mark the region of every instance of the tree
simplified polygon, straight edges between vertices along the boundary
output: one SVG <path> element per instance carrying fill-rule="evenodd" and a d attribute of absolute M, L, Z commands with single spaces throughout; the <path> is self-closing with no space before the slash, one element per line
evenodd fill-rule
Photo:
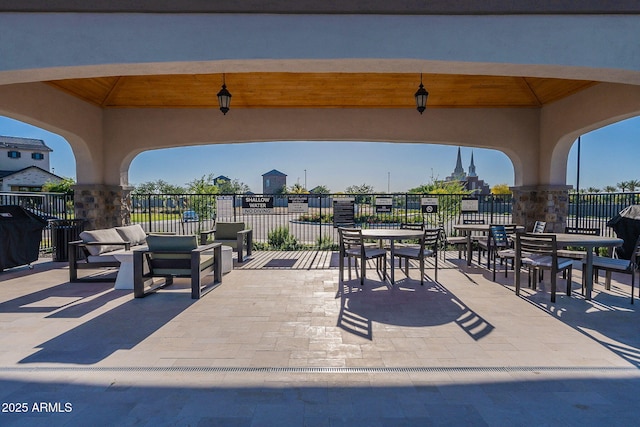
<path fill-rule="evenodd" d="M 329 194 L 330 192 L 329 188 L 323 185 L 319 185 L 310 190 L 310 193 L 315 194 Z"/>
<path fill-rule="evenodd" d="M 364 183 L 361 185 L 354 185 L 350 186 L 345 189 L 345 193 L 350 194 L 369 194 L 374 193 L 374 189 L 373 186 Z"/>
<path fill-rule="evenodd" d="M 635 192 L 640 185 L 640 181 L 636 180 L 630 180 L 628 181 L 627 182 L 628 187 L 630 191 L 631 192 Z"/>
<path fill-rule="evenodd" d="M 292 185 L 288 191 L 288 193 L 293 194 L 309 194 L 309 192 L 302 186 L 298 183 L 297 183 L 293 185 Z"/>
<path fill-rule="evenodd" d="M 53 182 L 49 181 L 42 185 L 42 192 L 62 193 L 70 195 L 74 194 L 73 193 L 73 186 L 75 185 L 75 181 L 71 178 L 63 178 L 63 180 L 59 182 Z"/>
<path fill-rule="evenodd" d="M 509 195 L 511 194 L 511 190 L 510 190 L 508 185 L 506 184 L 497 184 L 491 188 L 491 194 L 498 195 Z"/>
<path fill-rule="evenodd" d="M 600 189 L 593 187 L 588 187 L 587 190 L 587 192 L 592 193 L 599 193 L 600 191 Z"/>
<path fill-rule="evenodd" d="M 170 184 L 160 178 L 159 180 L 146 182 L 138 185 L 135 185 L 131 193 L 138 194 L 180 194 L 185 193 L 185 189 L 183 187 Z"/>
<path fill-rule="evenodd" d="M 281 195 L 287 194 L 287 187 L 288 186 L 284 185 L 283 186 L 276 190 L 275 190 L 274 194 Z"/>
<path fill-rule="evenodd" d="M 617 187 L 609 185 L 604 187 L 604 191 L 608 193 L 612 193 L 616 192 L 617 188 Z"/>
<path fill-rule="evenodd" d="M 430 182 L 408 190 L 409 193 L 418 194 L 470 194 L 470 191 L 464 189 L 462 182 L 458 181 L 445 181 L 433 180 L 433 178 Z"/>
<path fill-rule="evenodd" d="M 218 194 L 219 192 L 218 186 L 215 183 L 214 177 L 213 173 L 208 175 L 205 175 L 188 183 L 187 182 L 188 192 L 195 194 Z"/>
<path fill-rule="evenodd" d="M 625 192 L 629 187 L 629 185 L 627 181 L 623 181 L 621 182 L 616 184 L 616 186 L 622 190 L 622 192 Z"/>
<path fill-rule="evenodd" d="M 217 185 L 219 193 L 226 194 L 244 194 L 250 191 L 249 186 L 240 181 L 236 179 L 232 181 L 218 181 Z"/>

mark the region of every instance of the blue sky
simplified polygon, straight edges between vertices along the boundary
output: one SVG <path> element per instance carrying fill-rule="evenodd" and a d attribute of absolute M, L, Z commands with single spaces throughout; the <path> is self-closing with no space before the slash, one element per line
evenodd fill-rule
<path fill-rule="evenodd" d="M 251 143 L 189 147 L 149 151 L 139 155 L 132 162 L 129 173 L 130 185 L 161 179 L 179 186 L 209 174 L 224 175 L 245 183 L 256 193 L 262 190 L 262 174 L 275 169 L 287 174 L 288 186 L 296 183 L 305 184 L 305 169 L 307 187 L 312 188 L 318 185 L 325 185 L 333 192 L 343 191 L 349 185 L 370 184 L 377 191 L 401 192 L 428 182 L 433 178 L 442 179 L 451 174 L 455 166 L 458 146 L 356 142 L 292 142 Z M 580 188 L 602 187 L 633 179 L 640 180 L 638 161 L 640 157 L 640 116 L 583 135 L 581 139 L 581 167 Z M 52 149 L 51 160 L 52 172 L 60 176 L 75 178 L 75 160 L 69 144 L 59 136 L 33 126 L 0 116 L 0 135 L 42 139 Z M 513 168 L 506 155 L 494 150 L 461 147 L 463 166 L 467 172 L 472 152 L 478 175 L 492 186 L 498 184 L 514 185 Z M 568 160 L 567 183 L 576 186 L 577 143 L 573 145 Z M 358 158 L 357 164 L 344 168 L 338 158 Z"/>

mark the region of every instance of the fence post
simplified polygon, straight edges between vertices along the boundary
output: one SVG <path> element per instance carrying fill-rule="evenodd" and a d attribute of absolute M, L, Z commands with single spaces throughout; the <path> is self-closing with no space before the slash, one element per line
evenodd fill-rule
<path fill-rule="evenodd" d="M 318 241 L 319 244 L 320 242 L 322 242 L 322 229 L 323 231 L 322 224 L 322 211 L 323 199 L 323 195 L 319 195 L 318 197 L 319 201 L 319 223 L 318 221 L 319 227 L 319 235 L 320 237 Z M 320 246 L 318 245 L 318 250 L 320 250 Z"/>
<path fill-rule="evenodd" d="M 490 219 L 490 224 L 494 224 L 494 219 L 495 203 L 495 199 L 494 195 L 490 195 L 491 204 Z"/>
<path fill-rule="evenodd" d="M 151 229 L 152 225 L 151 203 L 151 194 L 149 194 L 147 200 L 148 221 L 148 228 L 149 232 L 155 231 Z"/>

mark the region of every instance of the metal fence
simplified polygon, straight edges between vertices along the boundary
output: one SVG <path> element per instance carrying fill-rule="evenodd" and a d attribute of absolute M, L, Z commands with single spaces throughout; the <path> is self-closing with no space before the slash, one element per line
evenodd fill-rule
<path fill-rule="evenodd" d="M 334 247 L 338 240 L 336 224 L 351 224 L 364 228 L 382 227 L 387 228 L 399 228 L 402 223 L 423 222 L 433 226 L 443 225 L 448 233 L 454 233 L 453 226 L 461 217 L 482 218 L 488 223 L 511 223 L 512 200 L 510 196 L 482 196 L 467 200 L 468 196 L 459 194 L 427 195 L 402 193 L 396 194 L 251 195 L 151 194 L 132 197 L 132 222 L 141 223 L 147 232 L 174 232 L 180 234 L 190 234 L 212 229 L 216 221 L 224 222 L 233 221 L 243 222 L 254 231 L 254 241 L 259 248 L 266 249 L 300 248 L 323 249 Z M 476 205 L 471 211 L 463 211 L 464 202 Z M 425 205 L 425 197 L 431 205 Z M 349 210 L 345 215 L 344 206 Z"/>
<path fill-rule="evenodd" d="M 569 199 L 568 226 L 587 228 L 599 228 L 603 235 L 611 236 L 615 235 L 612 228 L 606 226 L 607 221 L 615 216 L 626 207 L 633 205 L 640 204 L 640 193 L 636 192 L 624 192 L 622 193 L 573 193 L 569 194 Z"/>
<path fill-rule="evenodd" d="M 511 223 L 512 197 L 500 195 L 489 195 L 472 198 L 461 194 L 399 194 L 246 195 L 226 194 L 149 194 L 132 196 L 132 223 L 140 223 L 147 232 L 171 232 L 179 234 L 197 234 L 201 231 L 213 229 L 216 221 L 241 221 L 254 230 L 254 240 L 259 249 L 289 248 L 328 249 L 334 247 L 338 240 L 336 224 L 349 220 L 356 226 L 364 228 L 382 227 L 387 228 L 399 228 L 402 223 L 425 222 L 433 226 L 443 225 L 448 235 L 455 235 L 453 225 L 465 218 L 482 219 L 487 223 Z M 629 205 L 640 204 L 640 193 L 598 193 L 580 194 L 570 193 L 567 226 L 578 227 L 600 228 L 603 235 L 614 235 L 613 230 L 605 225 L 607 221 Z M 47 219 L 73 220 L 74 216 L 72 196 L 58 193 L 16 193 L 0 193 L 0 205 L 19 205 Z M 48 227 L 44 230 L 40 249 L 42 253 L 52 252 L 52 229 Z M 345 217 L 344 206 L 353 211 L 353 217 Z M 471 207 L 464 211 L 464 206 L 469 203 Z"/>
<path fill-rule="evenodd" d="M 481 219 L 488 223 L 511 223 L 512 198 L 508 195 L 487 195 L 470 197 L 462 194 L 401 194 L 324 194 L 294 195 L 251 195 L 152 194 L 133 197 L 132 221 L 139 223 L 149 232 L 174 232 L 180 234 L 194 234 L 213 228 L 216 221 L 236 221 L 243 222 L 254 231 L 254 241 L 259 249 L 325 249 L 334 247 L 338 240 L 336 224 L 350 224 L 364 228 L 399 228 L 402 223 L 425 222 L 432 226 L 442 225 L 448 235 L 456 235 L 453 225 L 464 219 Z M 570 194 L 567 226 L 578 227 L 599 227 L 604 235 L 614 235 L 613 230 L 606 226 L 606 222 L 627 206 L 640 203 L 640 193 L 592 193 L 588 194 Z M 351 217 L 344 218 L 343 206 L 354 213 Z"/>

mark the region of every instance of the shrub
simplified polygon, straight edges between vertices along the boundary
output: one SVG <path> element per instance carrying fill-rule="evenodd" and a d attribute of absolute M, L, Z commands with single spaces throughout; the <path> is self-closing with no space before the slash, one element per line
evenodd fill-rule
<path fill-rule="evenodd" d="M 319 250 L 336 250 L 340 249 L 338 244 L 333 242 L 333 239 L 329 236 L 325 236 L 321 237 L 317 237 L 316 244 Z"/>
<path fill-rule="evenodd" d="M 301 248 L 301 245 L 297 241 L 297 240 L 294 236 L 290 234 L 288 227 L 279 227 L 274 230 L 268 234 L 268 239 L 269 245 L 272 249 L 279 250 L 297 250 Z"/>

